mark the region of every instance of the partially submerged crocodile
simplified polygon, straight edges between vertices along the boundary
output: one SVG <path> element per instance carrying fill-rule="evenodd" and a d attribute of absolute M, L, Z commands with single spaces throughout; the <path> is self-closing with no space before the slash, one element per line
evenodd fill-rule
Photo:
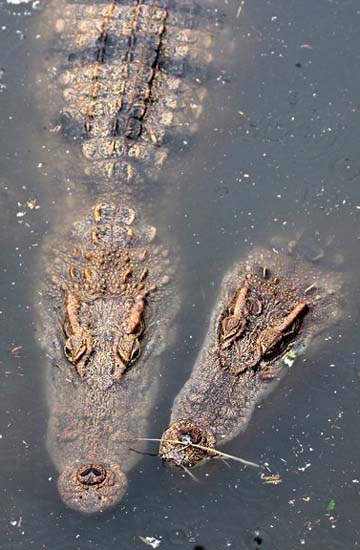
<path fill-rule="evenodd" d="M 172 279 L 173 270 L 167 257 L 167 250 L 156 242 L 155 229 L 136 219 L 137 213 L 126 205 L 101 204 L 96 206 L 87 218 L 75 224 L 63 240 L 49 241 L 46 252 L 47 277 L 42 296 L 41 310 L 43 331 L 42 341 L 51 363 L 49 400 L 50 416 L 48 435 L 49 450 L 60 473 L 58 487 L 65 503 L 82 511 L 90 512 L 105 508 L 119 500 L 126 489 L 126 473 L 138 460 L 138 456 L 129 451 L 130 441 L 146 434 L 149 413 L 156 396 L 159 356 L 169 335 L 176 308 Z"/>
<path fill-rule="evenodd" d="M 339 317 L 341 312 L 340 303 L 342 279 L 339 274 L 324 271 L 310 261 L 274 250 L 256 249 L 242 261 L 236 264 L 226 275 L 222 283 L 220 295 L 213 312 L 208 333 L 190 377 L 174 401 L 171 417 L 171 425 L 163 434 L 160 449 L 160 456 L 171 464 L 190 468 L 205 458 L 213 456 L 211 449 L 230 440 L 246 427 L 256 405 L 274 386 L 286 369 L 283 359 L 285 354 L 292 348 L 293 353 L 302 352 L 310 340 L 326 329 Z"/>
<path fill-rule="evenodd" d="M 70 1 L 60 0 L 50 4 L 44 15 L 47 27 L 49 20 L 55 22 L 49 38 L 54 43 L 48 64 L 47 76 L 40 79 L 47 81 L 48 95 L 55 107 L 61 105 L 61 118 L 54 121 L 53 129 L 60 131 L 72 140 L 79 141 L 85 158 L 84 169 L 98 189 L 103 190 L 106 183 L 115 191 L 118 184 L 123 192 L 125 183 L 149 180 L 167 157 L 167 145 L 164 140 L 180 133 L 182 139 L 196 129 L 196 120 L 201 114 L 205 89 L 201 82 L 201 68 L 210 61 L 211 25 L 214 21 L 193 0 L 130 0 L 126 2 L 115 0 Z"/>
<path fill-rule="evenodd" d="M 176 292 L 166 285 L 174 267 L 174 258 L 170 262 L 164 249 L 152 242 L 152 228 L 131 223 L 139 215 L 133 198 L 129 202 L 129 181 L 149 181 L 166 157 L 165 135 L 187 134 L 195 129 L 194 121 L 199 117 L 204 90 L 200 83 L 198 67 L 209 59 L 208 47 L 211 39 L 204 20 L 203 30 L 198 29 L 197 8 L 193 1 L 153 0 L 62 0 L 50 2 L 45 10 L 43 35 L 49 34 L 52 43 L 47 70 L 48 103 L 61 112 L 61 119 L 51 129 L 71 138 L 72 152 L 79 141 L 84 156 L 83 169 L 89 176 L 87 182 L 103 195 L 110 190 L 113 202 L 106 196 L 105 202 L 95 207 L 92 216 L 75 224 L 72 232 L 50 239 L 44 254 L 48 275 L 43 290 L 43 299 L 40 309 L 43 336 L 42 342 L 52 363 L 49 399 L 50 417 L 47 446 L 61 475 L 57 486 L 66 504 L 86 512 L 103 509 L 119 500 L 126 487 L 126 473 L 136 461 L 135 455 L 128 450 L 130 439 L 146 435 L 147 420 L 155 397 L 157 360 L 163 341 L 168 341 L 175 309 Z M 72 182 L 81 181 L 76 157 L 67 176 Z M 48 33 L 49 21 L 54 23 Z"/>

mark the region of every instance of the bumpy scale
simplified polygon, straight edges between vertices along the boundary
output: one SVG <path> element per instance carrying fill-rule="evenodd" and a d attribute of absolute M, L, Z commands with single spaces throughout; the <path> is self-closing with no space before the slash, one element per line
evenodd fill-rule
<path fill-rule="evenodd" d="M 214 454 L 192 445 L 213 448 L 233 438 L 246 427 L 256 404 L 275 384 L 284 372 L 283 356 L 292 348 L 298 352 L 302 351 L 310 340 L 333 323 L 341 314 L 340 303 L 342 280 L 339 274 L 323 271 L 313 263 L 288 254 L 267 250 L 255 250 L 244 260 L 234 266 L 226 275 L 221 286 L 220 296 L 213 312 L 208 333 L 190 377 L 176 398 L 173 406 L 170 427 L 164 432 L 160 448 L 160 455 L 171 464 L 189 467 Z"/>
<path fill-rule="evenodd" d="M 58 488 L 66 504 L 85 512 L 92 512 L 114 504 L 120 499 L 126 488 L 126 473 L 136 462 L 139 456 L 129 451 L 130 441 L 147 433 L 147 421 L 156 396 L 159 361 L 158 357 L 169 338 L 169 333 L 176 308 L 173 284 L 173 270 L 167 257 L 167 250 L 157 243 L 155 228 L 139 221 L 137 212 L 133 208 L 123 205 L 99 204 L 84 220 L 74 224 L 71 232 L 48 242 L 46 253 L 46 283 L 42 291 L 42 343 L 51 362 L 49 392 L 50 419 L 48 433 L 48 446 L 60 474 Z"/>
<path fill-rule="evenodd" d="M 166 0 L 96 1 L 73 2 L 61 0 L 50 4 L 44 15 L 45 27 L 50 19 L 53 23 L 56 48 L 51 56 L 46 78 L 51 97 L 62 94 L 55 103 L 62 105 L 60 121 L 54 122 L 54 127 L 72 140 L 79 141 L 85 160 L 83 167 L 86 174 L 96 178 L 94 183 L 102 190 L 106 185 L 116 191 L 116 184 L 140 182 L 156 176 L 167 155 L 167 144 L 164 139 L 181 133 L 182 139 L 195 131 L 206 91 L 200 83 L 201 69 L 213 59 L 210 49 L 214 24 L 206 10 L 187 0 L 172 3 Z"/>
<path fill-rule="evenodd" d="M 117 502 L 126 488 L 126 473 L 136 461 L 136 455 L 128 450 L 130 439 L 147 434 L 147 420 L 155 398 L 157 357 L 164 341 L 169 342 L 177 292 L 167 284 L 172 272 L 166 250 L 153 243 L 154 229 L 134 222 L 137 214 L 133 198 L 130 205 L 127 198 L 135 186 L 127 183 L 149 181 L 156 175 L 167 154 L 166 135 L 185 137 L 195 130 L 205 92 L 201 83 L 201 67 L 210 61 L 211 29 L 215 28 L 209 11 L 190 0 L 176 2 L 163 0 L 57 0 L 48 3 L 43 12 L 41 34 L 51 45 L 44 61 L 45 70 L 39 81 L 43 93 L 46 84 L 48 97 L 41 97 L 41 107 L 50 106 L 46 122 L 52 132 L 61 133 L 66 139 L 67 153 L 60 158 L 59 165 L 71 164 L 66 177 L 76 192 L 84 178 L 92 192 L 114 197 L 114 204 L 97 204 L 89 218 L 75 224 L 72 233 L 49 241 L 43 256 L 51 274 L 43 288 L 43 301 L 39 308 L 42 319 L 42 342 L 52 363 L 49 399 L 50 415 L 47 446 L 60 473 L 59 489 L 64 501 L 71 506 L 86 512 L 102 509 Z M 80 149 L 83 159 L 78 170 Z"/>

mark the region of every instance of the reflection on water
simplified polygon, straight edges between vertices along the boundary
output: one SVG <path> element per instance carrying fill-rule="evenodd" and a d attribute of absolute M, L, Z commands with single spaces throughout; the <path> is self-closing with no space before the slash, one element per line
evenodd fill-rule
<path fill-rule="evenodd" d="M 56 141 L 51 142 L 38 112 L 33 108 L 29 71 L 40 65 L 41 38 L 35 25 L 43 3 L 0 4 L 1 69 L 0 74 L 1 142 L 1 247 L 0 312 L 1 334 L 0 375 L 0 467 L 2 475 L 0 509 L 0 548 L 82 549 L 147 548 L 140 536 L 161 548 L 193 550 L 314 548 L 349 549 L 359 544 L 358 512 L 360 496 L 359 451 L 359 372 L 358 313 L 359 293 L 357 289 L 360 202 L 359 127 L 359 7 L 356 0 L 321 1 L 274 0 L 245 2 L 239 19 L 235 18 L 239 1 L 218 1 L 234 47 L 231 64 L 222 59 L 223 69 L 210 77 L 209 95 L 197 137 L 181 159 L 170 161 L 173 191 L 151 209 L 155 219 L 160 209 L 162 230 L 178 242 L 185 267 L 184 296 L 176 344 L 167 352 L 162 394 L 153 418 L 153 434 L 156 438 L 167 424 L 172 400 L 188 375 L 207 329 L 207 322 L 223 271 L 253 244 L 262 244 L 272 236 L 292 237 L 304 231 L 324 242 L 333 235 L 331 258 L 343 257 L 353 304 L 348 316 L 309 354 L 305 363 L 295 365 L 274 393 L 259 407 L 246 433 L 227 446 L 227 452 L 268 464 L 272 472 L 280 472 L 283 482 L 276 486 L 263 484 L 256 471 L 215 460 L 194 472 L 199 482 L 195 482 L 183 473 L 163 467 L 156 457 L 144 456 L 139 469 L 131 474 L 129 494 L 118 507 L 95 518 L 82 517 L 63 507 L 56 492 L 56 474 L 44 446 L 47 417 L 43 384 L 44 359 L 36 347 L 33 287 L 36 274 L 36 255 L 45 233 L 63 204 L 67 189 L 55 177 L 53 162 Z"/>

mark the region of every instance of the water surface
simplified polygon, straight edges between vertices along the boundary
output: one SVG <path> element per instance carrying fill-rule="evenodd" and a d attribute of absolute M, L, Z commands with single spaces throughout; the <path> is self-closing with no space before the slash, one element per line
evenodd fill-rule
<path fill-rule="evenodd" d="M 163 233 L 178 243 L 184 271 L 182 308 L 176 342 L 164 357 L 161 397 L 152 419 L 154 438 L 159 436 L 167 424 L 172 401 L 189 374 L 205 334 L 210 313 L 223 272 L 253 245 L 266 244 L 272 235 L 290 239 L 303 232 L 313 243 L 332 243 L 323 262 L 330 266 L 343 262 L 351 302 L 343 322 L 327 333 L 302 361 L 296 362 L 284 380 L 257 410 L 245 434 L 226 446 L 226 452 L 268 464 L 271 472 L 281 474 L 282 484 L 264 485 L 257 471 L 215 460 L 194 471 L 197 483 L 184 474 L 164 467 L 156 457 L 144 456 L 140 467 L 131 473 L 128 496 L 114 509 L 94 517 L 85 517 L 65 508 L 56 493 L 57 474 L 45 449 L 47 414 L 44 386 L 45 355 L 38 350 L 34 306 L 38 256 L 44 236 L 64 207 L 66 188 L 54 173 L 55 138 L 50 143 L 45 121 L 35 106 L 31 75 L 41 66 L 41 36 L 36 25 L 44 2 L 14 5 L 0 1 L 0 103 L 1 199 L 0 362 L 0 492 L 0 549 L 146 549 L 140 537 L 156 537 L 160 550 L 291 549 L 350 549 L 360 545 L 358 513 L 360 500 L 359 441 L 360 350 L 358 309 L 360 186 L 359 134 L 360 60 L 360 8 L 356 0 L 246 0 L 238 18 L 239 1 L 219 1 L 218 8 L 226 32 L 216 66 L 209 74 L 208 95 L 199 132 L 188 150 L 185 144 L 179 161 L 173 151 L 166 178 L 173 191 L 149 211 Z"/>

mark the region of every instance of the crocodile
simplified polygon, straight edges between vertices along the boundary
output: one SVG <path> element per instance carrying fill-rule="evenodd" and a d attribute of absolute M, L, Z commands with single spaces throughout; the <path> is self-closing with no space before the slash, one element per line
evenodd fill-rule
<path fill-rule="evenodd" d="M 170 340 L 178 293 L 174 282 L 176 267 L 174 253 L 170 261 L 166 247 L 156 243 L 155 229 L 142 222 L 145 206 L 137 185 L 154 181 L 166 157 L 169 142 L 181 136 L 182 141 L 195 131 L 206 92 L 202 82 L 202 67 L 210 62 L 214 18 L 210 10 L 189 0 L 58 0 L 47 3 L 39 31 L 49 47 L 39 84 L 41 88 L 41 107 L 45 112 L 51 132 L 59 135 L 58 169 L 67 168 L 66 183 L 73 201 L 86 192 L 86 204 L 97 198 L 91 214 L 74 221 L 75 208 L 67 209 L 72 229 L 56 231 L 44 246 L 42 270 L 45 274 L 39 304 L 41 340 L 50 362 L 48 449 L 59 473 L 58 488 L 64 503 L 83 512 L 103 510 L 119 501 L 126 490 L 126 475 L 138 459 L 129 449 L 129 441 L 146 435 L 149 416 L 155 399 L 159 373 L 159 353 Z"/>
<path fill-rule="evenodd" d="M 205 459 L 217 455 L 212 450 L 235 437 L 246 428 L 256 405 L 273 388 L 286 371 L 286 365 L 298 354 L 304 351 L 312 340 L 340 318 L 342 309 L 341 303 L 343 276 L 334 270 L 326 271 L 294 250 L 290 253 L 286 250 L 257 248 L 231 268 L 224 277 L 219 296 L 212 314 L 209 330 L 189 378 L 175 399 L 172 409 L 170 425 L 163 434 L 159 452 L 161 457 L 170 464 L 186 468 L 194 466 Z"/>
<path fill-rule="evenodd" d="M 174 1 L 170 0 L 109 0 L 75 1 L 62 0 L 50 3 L 44 14 L 43 35 L 50 35 L 51 45 L 45 72 L 39 79 L 41 86 L 41 106 L 45 103 L 43 92 L 45 87 L 53 109 L 60 105 L 60 116 L 55 117 L 51 129 L 78 143 L 83 155 L 82 169 L 90 178 L 89 182 L 102 191 L 108 188 L 116 192 L 116 182 L 122 193 L 125 186 L 132 193 L 133 184 L 156 179 L 159 168 L 167 157 L 168 142 L 180 135 L 182 140 L 195 131 L 206 92 L 202 79 L 203 68 L 212 60 L 211 43 L 215 27 L 214 20 L 204 8 L 191 0 Z"/>
<path fill-rule="evenodd" d="M 50 361 L 48 402 L 50 413 L 47 442 L 50 453 L 60 474 L 58 482 L 59 491 L 66 505 L 84 512 L 103 510 L 119 501 L 126 489 L 126 472 L 136 464 L 139 456 L 129 451 L 130 441 L 146 434 L 149 415 L 156 397 L 159 372 L 159 356 L 171 335 L 171 328 L 177 305 L 174 289 L 174 268 L 168 257 L 168 251 L 158 240 L 155 228 L 143 222 L 133 207 L 123 204 L 102 203 L 73 225 L 70 231 L 63 235 L 49 238 L 44 255 L 44 280 L 39 308 L 41 315 L 42 344 Z"/>

